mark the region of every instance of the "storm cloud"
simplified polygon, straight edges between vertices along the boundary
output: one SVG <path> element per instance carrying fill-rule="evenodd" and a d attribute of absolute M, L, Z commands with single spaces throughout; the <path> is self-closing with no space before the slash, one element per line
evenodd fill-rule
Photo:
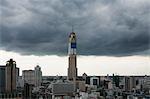
<path fill-rule="evenodd" d="M 150 0 L 112 0 L 114 1 L 108 0 L 22 0 L 0 0 L 0 50 L 12 51 L 17 52 L 21 54 L 46 55 L 67 55 L 68 41 L 68 36 L 72 29 L 72 24 L 74 27 L 74 31 L 77 35 L 77 50 L 80 55 L 96 55 L 117 56 L 140 55 L 150 54 Z"/>

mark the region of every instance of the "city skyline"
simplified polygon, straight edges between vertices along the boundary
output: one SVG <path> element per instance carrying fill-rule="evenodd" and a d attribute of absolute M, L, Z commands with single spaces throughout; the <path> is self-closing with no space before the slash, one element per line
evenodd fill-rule
<path fill-rule="evenodd" d="M 85 56 L 81 56 L 79 55 L 77 59 L 78 63 L 77 62 L 78 72 L 78 73 L 80 77 L 83 73 L 87 73 L 89 75 L 108 75 L 106 74 L 112 75 L 114 72 L 114 74 L 123 75 L 150 75 L 149 72 L 150 67 L 149 66 L 150 62 L 149 61 L 149 57 L 136 56 L 124 57 L 119 57 L 97 56 L 88 56 L 90 57 Z M 57 75 L 61 76 L 62 75 L 67 76 L 68 60 L 68 56 L 55 56 L 57 55 L 49 56 L 43 56 L 41 57 L 32 55 L 30 56 L 23 56 L 16 53 L 1 51 L 0 52 L 5 54 L 5 58 L 1 58 L 0 61 L 1 65 L 5 65 L 7 60 L 10 58 L 12 58 L 16 61 L 17 65 L 20 69 L 20 74 L 22 74 L 22 70 L 32 70 L 36 65 L 40 65 L 42 72 L 43 70 L 43 75 L 47 76 L 50 75 L 56 76 Z M 50 60 L 52 61 L 49 61 Z M 100 69 L 97 69 L 98 68 Z"/>
<path fill-rule="evenodd" d="M 149 15 L 150 1 L 146 0 L 133 0 L 132 2 L 129 0 L 117 0 L 113 2 L 105 0 L 101 0 L 92 2 L 83 0 L 84 1 L 60 1 L 58 0 L 54 1 L 50 1 L 46 0 L 41 2 L 36 0 L 30 1 L 26 0 L 22 2 L 23 1 L 15 0 L 17 3 L 12 3 L 15 1 L 4 0 L 6 1 L 1 1 L 1 10 L 0 35 L 0 65 L 6 64 L 6 61 L 12 58 L 17 62 L 17 65 L 21 70 L 30 69 L 37 65 L 40 65 L 44 75 L 67 75 L 68 59 L 67 49 L 68 47 L 68 36 L 71 31 L 71 26 L 74 25 L 74 31 L 77 35 L 77 57 L 78 61 L 77 65 L 79 73 L 81 76 L 84 72 L 90 75 L 105 75 L 115 73 L 121 75 L 150 75 L 150 56 L 150 48 Z"/>

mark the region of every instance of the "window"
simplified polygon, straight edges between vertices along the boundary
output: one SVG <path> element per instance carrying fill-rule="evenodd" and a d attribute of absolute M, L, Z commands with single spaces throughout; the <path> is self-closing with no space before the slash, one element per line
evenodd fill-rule
<path fill-rule="evenodd" d="M 97 79 L 93 79 L 93 85 L 97 85 L 98 83 L 97 84 Z"/>

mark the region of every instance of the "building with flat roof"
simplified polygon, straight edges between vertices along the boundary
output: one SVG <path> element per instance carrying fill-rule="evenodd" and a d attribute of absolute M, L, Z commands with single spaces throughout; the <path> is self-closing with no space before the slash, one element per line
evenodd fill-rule
<path fill-rule="evenodd" d="M 24 84 L 26 83 L 36 86 L 36 87 L 41 86 L 42 80 L 42 74 L 41 67 L 37 65 L 34 70 L 23 70 L 22 73 L 22 77 Z"/>
<path fill-rule="evenodd" d="M 62 96 L 73 96 L 73 95 L 75 91 L 75 84 L 72 82 L 60 80 L 58 80 L 58 81 L 52 84 L 52 93 L 54 97 L 56 97 L 59 96 L 57 97 Z"/>
<path fill-rule="evenodd" d="M 35 71 L 33 70 L 23 70 L 22 73 L 22 78 L 24 82 L 24 85 L 26 83 L 30 84 L 35 85 Z"/>

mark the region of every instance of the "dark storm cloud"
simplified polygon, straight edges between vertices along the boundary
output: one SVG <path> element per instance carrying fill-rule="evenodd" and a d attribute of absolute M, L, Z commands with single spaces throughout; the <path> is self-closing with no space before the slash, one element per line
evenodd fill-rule
<path fill-rule="evenodd" d="M 142 55 L 149 54 L 150 44 L 150 34 L 149 30 L 150 18 L 149 20 L 150 15 L 149 11 L 150 7 L 150 0 L 132 0 L 134 1 L 126 0 L 112 0 L 114 1 L 106 0 L 26 0 L 22 1 L 18 0 L 1 0 L 0 7 L 1 14 L 0 29 L 0 49 L 10 51 L 18 52 L 22 54 L 44 55 L 48 54 L 67 55 L 67 45 L 69 32 L 71 32 L 71 25 L 74 24 L 74 30 L 77 34 L 78 39 L 77 44 L 78 49 L 78 53 L 82 55 L 108 55 L 115 56 L 138 55 L 136 54 Z"/>

